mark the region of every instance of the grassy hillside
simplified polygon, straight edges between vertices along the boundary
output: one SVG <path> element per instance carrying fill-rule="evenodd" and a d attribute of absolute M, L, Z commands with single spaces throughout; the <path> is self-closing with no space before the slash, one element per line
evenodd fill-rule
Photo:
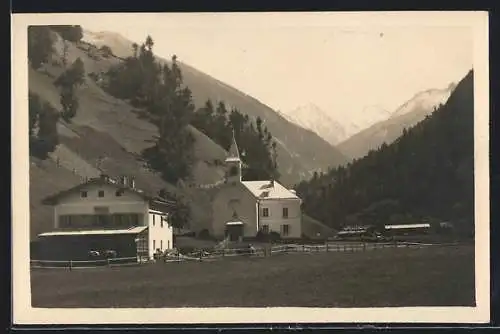
<path fill-rule="evenodd" d="M 182 71 L 184 83 L 192 90 L 194 102 L 197 107 L 203 106 L 208 97 L 214 101 L 224 100 L 227 105 L 236 107 L 243 113 L 255 118 L 260 116 L 275 138 L 278 144 L 278 163 L 282 182 L 286 184 L 291 185 L 301 180 L 311 177 L 314 170 L 326 170 L 330 167 L 334 167 L 344 163 L 347 159 L 342 153 L 316 134 L 290 122 L 273 110 L 256 99 L 204 73 L 188 65 L 178 61 Z M 90 40 L 98 46 L 107 45 L 112 49 L 113 53 L 121 57 L 126 57 L 132 55 L 132 42 L 117 34 L 108 32 L 96 33 L 86 31 L 84 35 L 84 40 Z"/>

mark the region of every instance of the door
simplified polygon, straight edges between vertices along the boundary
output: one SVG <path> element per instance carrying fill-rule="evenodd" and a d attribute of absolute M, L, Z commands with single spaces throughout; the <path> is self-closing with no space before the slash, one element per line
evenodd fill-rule
<path fill-rule="evenodd" d="M 228 225 L 226 229 L 226 236 L 230 238 L 228 239 L 231 241 L 238 241 L 242 239 L 243 235 L 243 225 Z"/>

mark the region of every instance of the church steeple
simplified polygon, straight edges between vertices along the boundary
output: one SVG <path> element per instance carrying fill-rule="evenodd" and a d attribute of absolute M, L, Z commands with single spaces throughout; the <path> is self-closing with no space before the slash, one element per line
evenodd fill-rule
<path fill-rule="evenodd" d="M 232 143 L 230 148 L 228 154 L 227 158 L 235 158 L 240 159 L 239 150 L 236 142 L 234 130 L 233 128 L 232 133 Z"/>
<path fill-rule="evenodd" d="M 233 129 L 232 136 L 232 143 L 225 161 L 226 167 L 226 182 L 241 182 L 242 178 L 241 175 L 242 163 L 239 152 L 238 146 L 236 142 L 235 135 Z"/>

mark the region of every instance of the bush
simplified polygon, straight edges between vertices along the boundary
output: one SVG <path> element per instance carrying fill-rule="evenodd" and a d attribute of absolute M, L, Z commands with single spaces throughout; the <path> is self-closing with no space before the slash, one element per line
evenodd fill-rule
<path fill-rule="evenodd" d="M 102 56 L 106 58 L 107 58 L 114 55 L 113 54 L 112 50 L 109 46 L 105 45 L 104 45 L 100 47 L 100 51 L 102 52 Z"/>
<path fill-rule="evenodd" d="M 255 240 L 263 242 L 268 240 L 268 234 L 265 233 L 261 230 L 259 230 L 256 235 L 255 238 Z"/>
<path fill-rule="evenodd" d="M 280 240 L 281 238 L 280 234 L 278 232 L 272 231 L 268 233 L 265 232 L 261 230 L 259 230 L 256 235 L 255 238 L 255 240 L 262 242 L 275 242 Z"/>
<path fill-rule="evenodd" d="M 178 249 L 179 253 L 183 254 L 184 255 L 194 252 L 196 249 L 195 247 L 191 246 L 182 246 L 184 247 L 179 247 Z"/>
<path fill-rule="evenodd" d="M 274 231 L 271 231 L 269 234 L 269 240 L 273 242 L 273 241 L 277 241 L 281 239 L 281 237 L 279 233 Z"/>

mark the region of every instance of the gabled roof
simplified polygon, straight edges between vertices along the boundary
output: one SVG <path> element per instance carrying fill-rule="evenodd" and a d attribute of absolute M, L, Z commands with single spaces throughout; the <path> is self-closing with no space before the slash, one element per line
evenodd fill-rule
<path fill-rule="evenodd" d="M 292 191 L 286 188 L 282 185 L 275 181 L 274 180 L 274 185 L 271 185 L 271 181 L 242 181 L 242 183 L 256 198 L 263 199 L 299 199 L 299 197 Z"/>
<path fill-rule="evenodd" d="M 132 192 L 140 197 L 145 201 L 156 204 L 166 206 L 174 206 L 175 203 L 153 195 L 145 192 L 138 189 L 129 187 L 119 183 L 107 177 L 101 177 L 90 179 L 86 182 L 78 185 L 69 189 L 65 190 L 49 196 L 42 200 L 42 203 L 48 205 L 56 205 L 60 199 L 91 185 L 107 185 L 115 188 L 116 189 L 122 189 L 126 191 Z"/>

